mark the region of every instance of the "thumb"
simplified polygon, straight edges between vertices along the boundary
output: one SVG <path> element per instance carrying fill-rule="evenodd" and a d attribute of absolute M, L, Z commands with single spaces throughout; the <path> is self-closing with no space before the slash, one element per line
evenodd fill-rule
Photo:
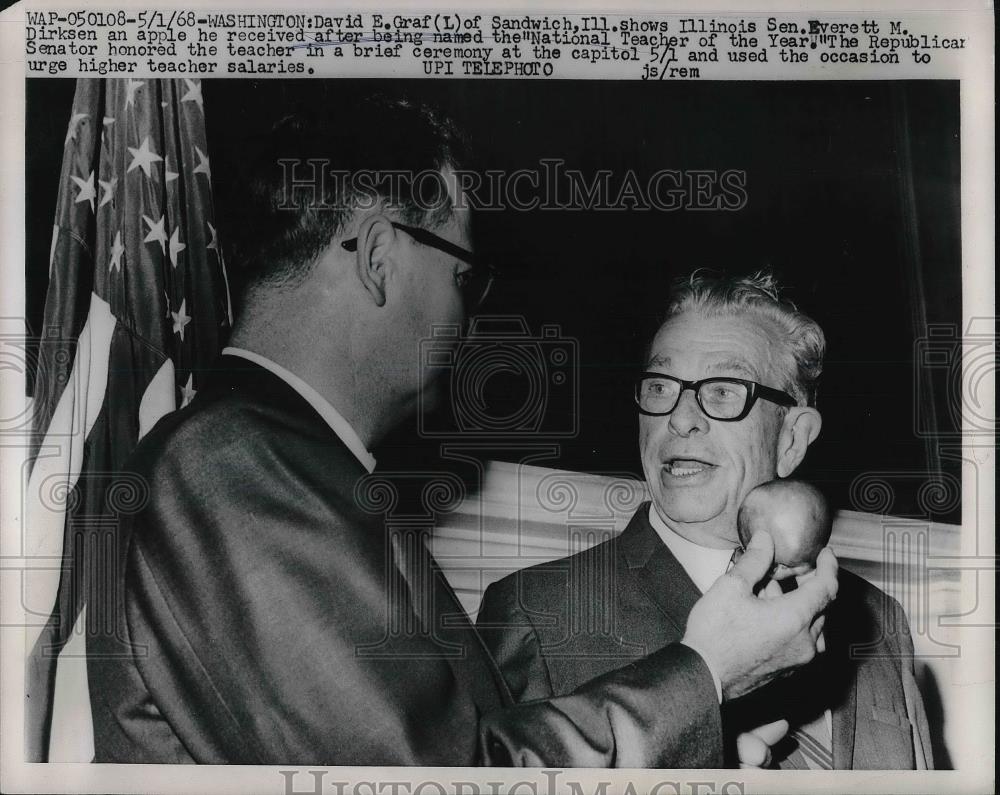
<path fill-rule="evenodd" d="M 756 728 L 749 732 L 741 733 L 737 738 L 737 752 L 741 768 L 766 768 L 772 766 L 772 759 L 771 747 L 786 735 L 790 726 L 787 720 L 782 719 Z"/>
<path fill-rule="evenodd" d="M 780 720 L 758 727 L 751 732 L 758 737 L 769 746 L 772 746 L 784 737 L 789 732 L 789 722 L 785 719 L 778 719 Z"/>
<path fill-rule="evenodd" d="M 747 590 L 750 590 L 767 575 L 772 566 L 774 554 L 774 545 L 772 537 L 767 531 L 758 530 L 753 535 L 745 552 L 729 574 L 743 581 Z"/>

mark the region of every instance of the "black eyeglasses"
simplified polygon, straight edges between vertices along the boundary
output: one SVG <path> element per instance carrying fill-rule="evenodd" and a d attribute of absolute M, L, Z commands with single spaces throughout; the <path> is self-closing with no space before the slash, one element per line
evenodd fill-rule
<path fill-rule="evenodd" d="M 418 242 L 437 249 L 471 266 L 470 270 L 455 275 L 456 286 L 460 291 L 467 309 L 472 310 L 481 305 L 489 292 L 496 275 L 495 269 L 472 252 L 425 229 L 395 222 L 391 222 L 394 228 L 405 232 Z M 349 252 L 356 252 L 358 244 L 358 237 L 345 240 L 340 245 Z"/>
<path fill-rule="evenodd" d="M 757 399 L 764 399 L 782 406 L 793 407 L 798 403 L 790 394 L 749 380 L 721 377 L 708 378 L 697 381 L 688 381 L 660 373 L 645 372 L 638 377 L 635 388 L 635 397 L 640 413 L 652 416 L 664 416 L 674 411 L 684 390 L 690 389 L 695 392 L 696 400 L 703 413 L 710 418 L 722 421 L 738 421 L 747 417 Z"/>

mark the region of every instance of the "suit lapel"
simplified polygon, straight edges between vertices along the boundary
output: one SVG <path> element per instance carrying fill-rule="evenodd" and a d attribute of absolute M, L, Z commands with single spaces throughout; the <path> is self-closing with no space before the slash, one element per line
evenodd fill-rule
<path fill-rule="evenodd" d="M 856 681 L 849 686 L 844 701 L 832 710 L 832 740 L 833 766 L 835 770 L 853 769 L 854 749 L 857 708 L 857 685 Z"/>
<path fill-rule="evenodd" d="M 424 545 L 424 551 L 431 563 L 431 571 L 435 585 L 436 622 L 438 626 L 443 626 L 446 632 L 453 632 L 464 651 L 464 658 L 453 665 L 458 679 L 465 682 L 483 714 L 514 702 L 505 680 L 488 651 L 484 641 L 472 624 L 447 579 L 430 552 Z"/>
<path fill-rule="evenodd" d="M 456 681 L 470 695 L 482 714 L 510 704 L 513 700 L 503 678 L 489 654 L 481 637 L 472 625 L 453 590 L 426 545 L 424 534 L 417 531 L 402 537 L 394 532 L 389 538 L 396 565 L 406 582 L 411 598 L 411 606 L 428 635 L 427 640 L 440 648 L 442 656 L 451 668 Z"/>
<path fill-rule="evenodd" d="M 842 595 L 829 609 L 824 630 L 828 646 L 827 651 L 831 661 L 831 668 L 839 674 L 840 681 L 844 683 L 843 696 L 831 707 L 833 769 L 838 770 L 853 770 L 857 716 L 857 697 L 858 679 L 863 673 L 862 669 L 850 656 L 851 637 L 849 632 L 852 624 L 849 616 L 845 615 L 845 600 Z"/>
<path fill-rule="evenodd" d="M 697 587 L 649 523 L 648 517 L 649 503 L 644 503 L 635 514 L 619 538 L 618 543 L 630 572 L 635 576 L 638 586 L 674 626 L 679 636 L 683 634 L 690 611 L 701 595 Z"/>

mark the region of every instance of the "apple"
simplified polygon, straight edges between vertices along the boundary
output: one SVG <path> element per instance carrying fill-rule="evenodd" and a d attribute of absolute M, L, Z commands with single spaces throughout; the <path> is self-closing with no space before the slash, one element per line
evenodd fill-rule
<path fill-rule="evenodd" d="M 775 561 L 774 579 L 780 579 L 805 573 L 814 568 L 818 554 L 829 541 L 832 525 L 830 513 L 825 499 L 820 491 L 812 485 L 800 480 L 776 479 L 757 486 L 747 494 L 739 510 L 737 519 L 739 538 L 745 548 L 756 530 L 767 530 L 774 540 Z"/>

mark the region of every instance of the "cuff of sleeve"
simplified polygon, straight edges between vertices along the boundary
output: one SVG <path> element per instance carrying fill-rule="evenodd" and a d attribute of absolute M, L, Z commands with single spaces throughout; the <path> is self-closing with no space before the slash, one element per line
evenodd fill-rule
<path fill-rule="evenodd" d="M 694 645 L 688 642 L 684 642 L 681 644 L 686 646 L 699 655 L 711 674 L 714 683 L 719 704 L 723 702 L 723 696 L 722 683 L 720 678 L 716 672 L 709 663 L 706 655 Z"/>

